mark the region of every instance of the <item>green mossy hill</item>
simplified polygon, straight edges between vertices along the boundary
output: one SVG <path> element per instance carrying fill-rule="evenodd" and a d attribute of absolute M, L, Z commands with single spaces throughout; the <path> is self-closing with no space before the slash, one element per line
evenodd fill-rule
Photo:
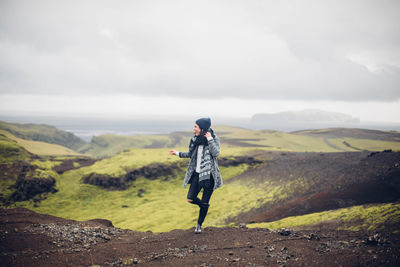
<path fill-rule="evenodd" d="M 31 153 L 24 147 L 19 144 L 20 138 L 17 138 L 7 131 L 0 130 L 0 201 L 3 205 L 8 206 L 14 204 L 19 201 L 24 201 L 32 199 L 36 203 L 43 199 L 47 193 L 54 193 L 58 190 L 55 188 L 56 178 L 59 176 L 57 168 L 65 162 L 84 160 L 85 163 L 92 160 L 84 157 L 84 159 L 64 156 L 60 157 L 51 156 L 49 157 L 44 157 Z M 62 147 L 58 145 L 48 144 L 43 142 L 27 140 L 25 143 L 37 143 L 47 145 L 51 147 Z M 61 169 L 72 169 L 73 167 L 66 166 Z"/>
<path fill-rule="evenodd" d="M 93 165 L 66 171 L 56 177 L 56 183 L 57 193 L 47 195 L 46 199 L 36 203 L 30 200 L 15 203 L 15 205 L 29 208 L 38 212 L 68 218 L 83 220 L 98 218 L 104 218 L 112 221 L 115 226 L 142 231 L 169 231 L 175 229 L 186 229 L 194 224 L 198 214 L 198 209 L 187 203 L 186 196 L 188 188 L 183 188 L 182 184 L 188 160 L 167 154 L 169 149 L 163 148 L 149 148 L 145 149 L 133 148 L 112 157 L 99 160 Z M 214 205 L 207 221 L 208 225 L 223 226 L 225 218 L 250 209 L 259 203 L 256 201 L 266 193 L 260 188 L 248 188 L 238 182 L 225 185 L 216 191 L 211 201 L 219 205 Z M 246 163 L 238 164 L 240 160 L 249 163 L 249 158 L 239 158 L 235 157 L 245 155 L 249 152 L 249 148 L 226 148 L 221 151 L 220 159 L 227 158 L 226 163 L 229 167 L 220 166 L 220 171 L 225 182 L 253 167 Z M 119 177 L 129 173 L 136 175 L 135 170 L 139 172 L 134 181 L 129 182 L 125 190 L 110 190 L 100 185 L 85 184 L 81 179 L 93 173 L 110 177 Z M 163 173 L 155 178 L 149 167 L 156 163 L 171 166 L 176 165 L 181 168 L 171 169 L 171 174 Z"/>
<path fill-rule="evenodd" d="M 44 198 L 44 194 L 57 192 L 55 185 L 58 174 L 51 169 L 60 162 L 46 161 L 46 160 L 37 158 L 37 159 L 26 161 L 17 160 L 12 162 L 7 162 L 0 164 L 0 201 L 7 206 L 19 201 L 23 201 L 32 199 L 37 202 Z"/>
<path fill-rule="evenodd" d="M 45 178 L 42 178 L 43 174 L 39 171 L 39 172 L 32 171 L 30 174 L 22 175 L 18 178 L 14 186 L 11 186 L 16 190 L 11 194 L 10 199 L 13 201 L 23 201 L 31 199 L 34 199 L 35 202 L 39 202 L 42 198 L 46 198 L 42 194 L 50 193 L 54 193 L 58 191 L 55 187 L 55 182 L 56 184 L 55 178 L 47 175 Z"/>
<path fill-rule="evenodd" d="M 9 163 L 16 161 L 26 161 L 31 159 L 34 155 L 26 150 L 25 148 L 21 146 L 15 141 L 0 133 L 0 164 Z"/>
<path fill-rule="evenodd" d="M 7 131 L 0 129 L 0 134 L 6 137 L 10 140 L 22 147 L 31 153 L 40 156 L 70 156 L 89 157 L 86 155 L 80 154 L 76 152 L 71 149 L 61 145 L 55 144 L 51 144 L 46 142 L 29 140 L 23 139 L 15 136 L 11 133 Z"/>
<path fill-rule="evenodd" d="M 305 215 L 288 217 L 277 221 L 266 223 L 260 223 L 248 224 L 247 227 L 252 228 L 259 228 L 278 229 L 285 228 L 308 229 L 332 229 L 341 230 L 364 231 L 370 232 L 375 231 L 387 231 L 395 233 L 400 233 L 400 205 L 399 201 L 394 203 L 376 204 L 361 205 L 309 214 Z"/>
<path fill-rule="evenodd" d="M 221 125 L 216 125 L 213 129 L 220 139 L 221 145 L 225 147 L 259 148 L 264 150 L 277 151 L 318 152 L 332 152 L 355 151 L 381 151 L 385 149 L 391 149 L 395 151 L 400 151 L 400 143 L 397 138 L 398 133 L 358 129 L 345 129 L 335 130 L 329 129 L 302 131 L 291 133 L 269 130 L 254 130 L 236 127 Z M 92 155 L 93 157 L 100 158 L 112 156 L 125 150 L 131 148 L 168 148 L 175 149 L 180 148 L 186 152 L 190 139 L 194 134 L 190 131 L 174 132 L 167 134 L 125 136 L 110 134 L 97 136 L 92 138 L 91 142 L 80 148 L 78 152 Z"/>
<path fill-rule="evenodd" d="M 265 130 L 258 131 L 228 126 L 217 126 L 213 128 L 221 141 L 221 152 L 218 157 L 224 185 L 213 193 L 205 226 L 225 226 L 247 221 L 263 212 L 270 211 L 285 204 L 291 199 L 302 204 L 300 208 L 312 207 L 305 196 L 335 189 L 340 193 L 352 196 L 351 188 L 359 192 L 368 192 L 358 186 L 357 179 L 367 177 L 376 177 L 375 182 L 397 170 L 398 158 L 396 152 L 375 153 L 360 151 L 356 149 L 378 151 L 386 149 L 399 150 L 400 142 L 342 137 L 337 138 L 310 136 Z M 83 166 L 84 162 L 73 161 L 66 167 L 58 165 L 61 169 L 54 174 L 49 172 L 54 169 L 56 163 L 38 160 L 30 163 L 42 169 L 55 179 L 58 192 L 48 195 L 38 203 L 32 199 L 16 202 L 15 206 L 25 207 L 38 212 L 78 220 L 102 218 L 112 221 L 116 227 L 127 228 L 138 231 L 169 231 L 175 229 L 185 229 L 195 226 L 199 208 L 186 202 L 188 188 L 181 187 L 186 168 L 177 169 L 170 175 L 166 174 L 150 179 L 145 175 L 146 167 L 156 163 L 171 166 L 180 163 L 186 167 L 189 159 L 183 159 L 168 153 L 171 148 L 180 151 L 187 151 L 190 138 L 193 134 L 189 131 L 184 133 L 175 133 L 168 135 L 121 136 L 113 135 L 99 136 L 93 139 L 84 152 L 101 158 L 91 165 Z M 125 190 L 110 190 L 95 181 L 97 177 L 107 177 L 102 183 L 110 177 L 124 177 L 135 170 L 144 172 L 127 182 Z M 358 205 L 351 197 L 346 199 L 345 205 Z M 95 182 L 85 183 L 82 179 L 91 175 Z M 336 201 L 335 207 L 344 208 L 342 201 Z M 351 181 L 354 186 L 346 187 L 346 183 Z M 307 214 L 319 211 L 307 209 Z M 344 187 L 350 191 L 344 191 L 336 186 Z M 368 190 L 375 187 L 366 184 Z M 285 216 L 301 215 L 292 213 Z M 318 203 L 322 203 L 320 198 L 316 198 Z M 329 203 L 337 198 L 329 198 Z M 275 221 L 283 217 L 270 220 Z"/>
<path fill-rule="evenodd" d="M 111 134 L 107 134 L 93 137 L 90 143 L 86 144 L 78 150 L 81 153 L 89 154 L 97 158 L 101 158 L 105 157 L 112 156 L 125 150 L 131 148 L 163 148 L 184 147 L 188 146 L 191 135 L 190 133 L 182 132 L 177 132 L 173 133 L 164 135 L 160 134 L 152 135 L 143 135 L 127 136 Z"/>
<path fill-rule="evenodd" d="M 381 151 L 387 149 L 391 149 L 395 151 L 400 151 L 400 133 L 385 131 L 378 131 L 362 129 L 331 129 L 311 130 L 299 131 L 290 133 L 271 130 L 253 130 L 242 128 L 226 126 L 216 126 L 215 129 L 219 135 L 222 143 L 226 146 L 257 147 L 272 151 L 276 150 L 283 151 L 310 152 L 327 152 L 360 151 L 366 150 L 371 151 Z"/>
<path fill-rule="evenodd" d="M 354 128 L 327 128 L 325 129 L 303 130 L 292 132 L 293 134 L 314 136 L 316 137 L 337 138 L 341 138 L 348 137 L 346 138 L 367 139 L 374 140 L 391 141 L 400 142 L 400 132 L 392 131 L 385 131 L 364 129 Z"/>
<path fill-rule="evenodd" d="M 78 150 L 81 147 L 86 144 L 86 142 L 73 134 L 66 131 L 60 130 L 53 126 L 42 124 L 25 124 L 11 123 L 0 121 L 0 129 L 7 131 L 13 134 L 13 135 L 22 139 L 40 141 L 52 144 L 58 144 L 69 148 L 74 150 Z"/>

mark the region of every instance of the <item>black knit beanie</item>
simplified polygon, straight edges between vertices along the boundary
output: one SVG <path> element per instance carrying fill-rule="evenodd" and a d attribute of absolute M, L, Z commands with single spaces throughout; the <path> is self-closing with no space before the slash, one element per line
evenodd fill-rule
<path fill-rule="evenodd" d="M 208 118 L 201 118 L 197 120 L 196 119 L 196 123 L 200 128 L 200 129 L 208 131 L 211 125 L 211 120 L 208 116 Z"/>

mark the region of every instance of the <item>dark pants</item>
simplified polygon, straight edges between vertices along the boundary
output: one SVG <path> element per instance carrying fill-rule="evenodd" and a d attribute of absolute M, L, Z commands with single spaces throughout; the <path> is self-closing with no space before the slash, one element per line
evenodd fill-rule
<path fill-rule="evenodd" d="M 190 187 L 187 196 L 187 198 L 193 200 L 190 203 L 199 205 L 200 209 L 199 213 L 198 224 L 202 225 L 203 222 L 207 214 L 209 206 L 209 201 L 213 192 L 214 184 L 214 180 L 212 174 L 211 175 L 210 179 L 204 180 L 200 182 L 199 181 L 199 173 L 195 172 L 194 171 L 190 180 Z M 203 187 L 203 192 L 201 201 L 197 196 L 198 194 Z"/>

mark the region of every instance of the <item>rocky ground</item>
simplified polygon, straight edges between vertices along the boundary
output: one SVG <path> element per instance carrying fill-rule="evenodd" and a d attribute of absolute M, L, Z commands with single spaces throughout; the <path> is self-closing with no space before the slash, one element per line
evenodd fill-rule
<path fill-rule="evenodd" d="M 329 230 L 303 230 L 283 229 L 276 231 L 261 228 L 249 230 L 244 224 L 237 228 L 224 228 L 206 227 L 201 235 L 194 234 L 193 229 L 177 230 L 163 233 L 141 232 L 115 228 L 110 221 L 100 219 L 81 222 L 36 213 L 25 208 L 0 209 L 0 266 L 166 266 L 381 266 L 400 266 L 400 235 L 387 233 L 367 233 Z"/>

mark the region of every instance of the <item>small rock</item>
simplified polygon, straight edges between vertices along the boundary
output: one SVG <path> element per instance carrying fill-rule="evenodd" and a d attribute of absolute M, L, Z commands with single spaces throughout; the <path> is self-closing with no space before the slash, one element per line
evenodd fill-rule
<path fill-rule="evenodd" d="M 291 234 L 291 231 L 290 230 L 286 228 L 281 228 L 283 229 L 279 229 L 278 232 L 280 235 L 287 236 Z"/>
<path fill-rule="evenodd" d="M 306 239 L 311 240 L 320 240 L 320 237 L 313 233 L 312 233 L 306 237 L 308 238 Z"/>
<path fill-rule="evenodd" d="M 203 251 L 204 250 L 206 250 L 208 246 L 207 245 L 203 245 L 198 248 Z"/>
<path fill-rule="evenodd" d="M 235 262 L 239 262 L 240 260 L 240 258 L 236 258 L 231 261 Z"/>
<path fill-rule="evenodd" d="M 247 229 L 247 227 L 245 223 L 240 223 L 239 226 L 239 228 Z"/>
<path fill-rule="evenodd" d="M 228 255 L 233 255 L 233 251 L 230 251 L 229 250 Z"/>

